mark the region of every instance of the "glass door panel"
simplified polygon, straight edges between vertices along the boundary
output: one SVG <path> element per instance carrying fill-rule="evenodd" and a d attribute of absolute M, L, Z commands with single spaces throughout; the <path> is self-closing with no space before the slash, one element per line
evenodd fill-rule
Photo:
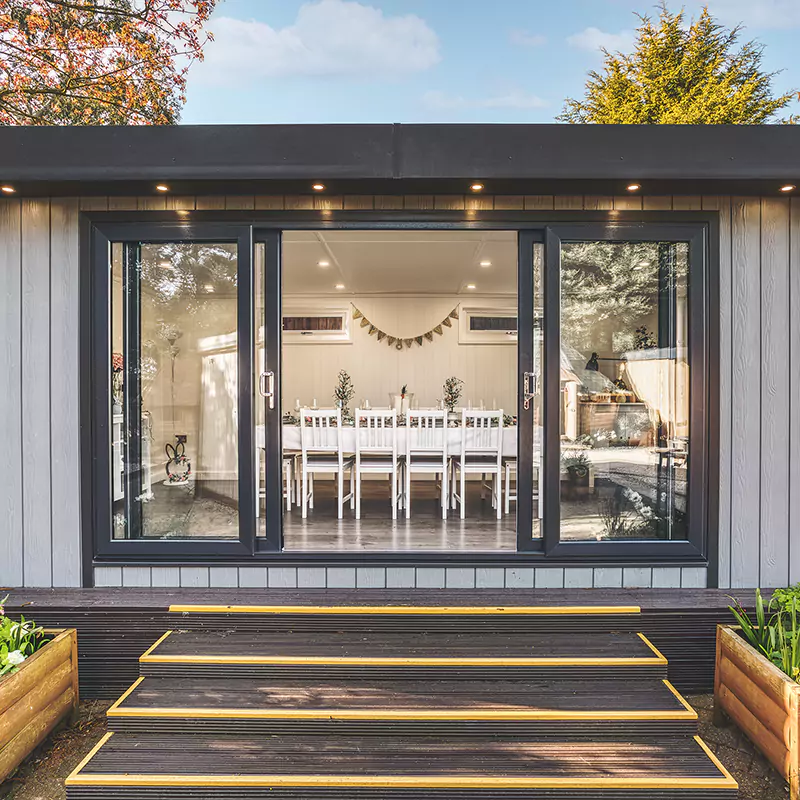
<path fill-rule="evenodd" d="M 560 243 L 560 305 L 561 371 L 559 389 L 560 479 L 560 541 L 674 540 L 687 538 L 689 427 L 688 296 L 689 244 L 684 242 L 645 241 L 572 241 Z"/>
<path fill-rule="evenodd" d="M 113 538 L 118 539 L 240 539 L 239 500 L 239 264 L 237 243 L 164 242 L 160 243 L 113 243 L 111 250 L 111 439 Z"/>

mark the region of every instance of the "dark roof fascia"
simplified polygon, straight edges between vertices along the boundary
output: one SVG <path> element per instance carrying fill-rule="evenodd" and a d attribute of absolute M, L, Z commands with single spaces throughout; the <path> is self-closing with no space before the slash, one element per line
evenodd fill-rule
<path fill-rule="evenodd" d="M 469 182 L 480 179 L 493 194 L 577 193 L 618 194 L 633 180 L 648 194 L 703 193 L 775 193 L 777 184 L 800 183 L 800 129 L 796 126 L 649 126 L 433 124 L 359 125 L 260 125 L 141 127 L 0 127 L 0 182 L 13 184 L 22 194 L 151 194 L 154 182 L 168 182 L 173 193 L 308 193 L 312 181 L 322 181 L 331 193 L 465 193 Z"/>

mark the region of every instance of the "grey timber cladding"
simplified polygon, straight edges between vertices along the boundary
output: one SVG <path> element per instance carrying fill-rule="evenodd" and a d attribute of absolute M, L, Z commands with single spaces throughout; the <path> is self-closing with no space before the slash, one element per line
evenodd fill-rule
<path fill-rule="evenodd" d="M 313 197 L 285 196 L 0 199 L 0 440 L 4 446 L 0 463 L 0 586 L 80 586 L 79 351 L 78 211 L 83 210 L 300 209 L 457 209 L 714 210 L 720 213 L 720 384 L 719 585 L 724 588 L 786 585 L 800 578 L 800 199 L 743 197 L 482 196 L 441 195 Z M 94 572 L 98 585 L 123 586 L 472 587 L 588 587 L 615 586 L 694 587 L 705 585 L 705 569 L 696 567 L 526 567 L 338 566 L 262 567 L 136 567 L 99 566 Z"/>

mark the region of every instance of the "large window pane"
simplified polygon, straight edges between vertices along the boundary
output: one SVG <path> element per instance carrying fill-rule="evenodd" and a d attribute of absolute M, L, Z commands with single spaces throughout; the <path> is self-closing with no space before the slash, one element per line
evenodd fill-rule
<path fill-rule="evenodd" d="M 233 244 L 116 244 L 112 249 L 112 482 L 115 538 L 238 538 L 238 464 L 237 247 Z"/>
<path fill-rule="evenodd" d="M 672 242 L 574 242 L 561 245 L 561 468 L 560 472 L 561 532 L 562 540 L 683 539 L 688 535 L 686 525 L 689 423 L 688 304 L 688 244 Z"/>

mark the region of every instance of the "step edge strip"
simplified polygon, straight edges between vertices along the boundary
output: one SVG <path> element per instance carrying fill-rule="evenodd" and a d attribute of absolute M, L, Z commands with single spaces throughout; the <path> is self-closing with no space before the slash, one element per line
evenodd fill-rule
<path fill-rule="evenodd" d="M 487 721 L 540 720 L 546 721 L 593 720 L 650 720 L 655 721 L 680 720 L 697 720 L 695 711 L 561 711 L 455 711 L 411 711 L 392 709 L 376 712 L 336 709 L 315 709 L 289 710 L 282 712 L 266 712 L 259 709 L 214 709 L 162 707 L 158 708 L 110 708 L 106 716 L 118 718 L 236 719 L 265 720 L 322 720 L 326 719 L 345 720 L 422 720 Z"/>
<path fill-rule="evenodd" d="M 221 656 L 199 655 L 144 655 L 139 658 L 140 663 L 178 664 L 261 665 L 335 665 L 358 666 L 556 666 L 664 666 L 669 662 L 659 653 L 657 657 L 571 657 L 469 658 L 446 658 L 380 657 L 368 658 L 353 656 Z"/>
<path fill-rule="evenodd" d="M 638 631 L 637 635 L 651 650 L 656 656 L 663 660 L 663 663 L 668 663 L 666 658 L 653 644 L 644 633 Z"/>
<path fill-rule="evenodd" d="M 314 615 L 358 614 L 369 615 L 555 615 L 565 615 L 640 614 L 642 609 L 638 606 L 522 606 L 516 607 L 470 606 L 296 606 L 213 605 L 174 604 L 169 606 L 170 613 L 250 613 Z"/>
<path fill-rule="evenodd" d="M 684 778 L 669 776 L 638 778 L 586 778 L 563 776 L 549 778 L 473 776 L 430 776 L 418 775 L 396 776 L 369 776 L 347 775 L 331 776 L 313 775 L 223 775 L 123 774 L 113 773 L 73 774 L 66 779 L 66 786 L 236 787 L 265 788 L 280 786 L 301 788 L 320 787 L 427 788 L 565 788 L 573 789 L 610 788 L 628 788 L 661 789 L 667 779 L 671 787 L 687 789 L 739 788 L 733 777 L 709 778 Z"/>
<path fill-rule="evenodd" d="M 152 652 L 166 639 L 174 632 L 172 630 L 168 630 L 163 634 L 151 645 L 145 651 L 139 658 L 139 661 L 141 661 L 145 658 L 151 655 Z"/>
<path fill-rule="evenodd" d="M 108 717 L 119 708 L 122 704 L 146 678 L 143 676 L 139 676 L 109 708 L 106 713 Z"/>
<path fill-rule="evenodd" d="M 65 785 L 69 784 L 71 780 L 76 779 L 82 771 L 97 753 L 113 735 L 113 732 L 106 732 L 101 738 L 90 750 L 72 771 L 65 780 Z"/>
<path fill-rule="evenodd" d="M 738 787 L 738 783 L 727 769 L 699 735 L 695 735 L 693 738 L 702 749 L 710 760 L 711 760 L 723 776 Z"/>
<path fill-rule="evenodd" d="M 698 719 L 698 715 L 695 709 L 691 705 L 668 679 L 663 679 L 662 682 L 682 705 L 686 710 L 692 714 L 695 719 Z"/>

